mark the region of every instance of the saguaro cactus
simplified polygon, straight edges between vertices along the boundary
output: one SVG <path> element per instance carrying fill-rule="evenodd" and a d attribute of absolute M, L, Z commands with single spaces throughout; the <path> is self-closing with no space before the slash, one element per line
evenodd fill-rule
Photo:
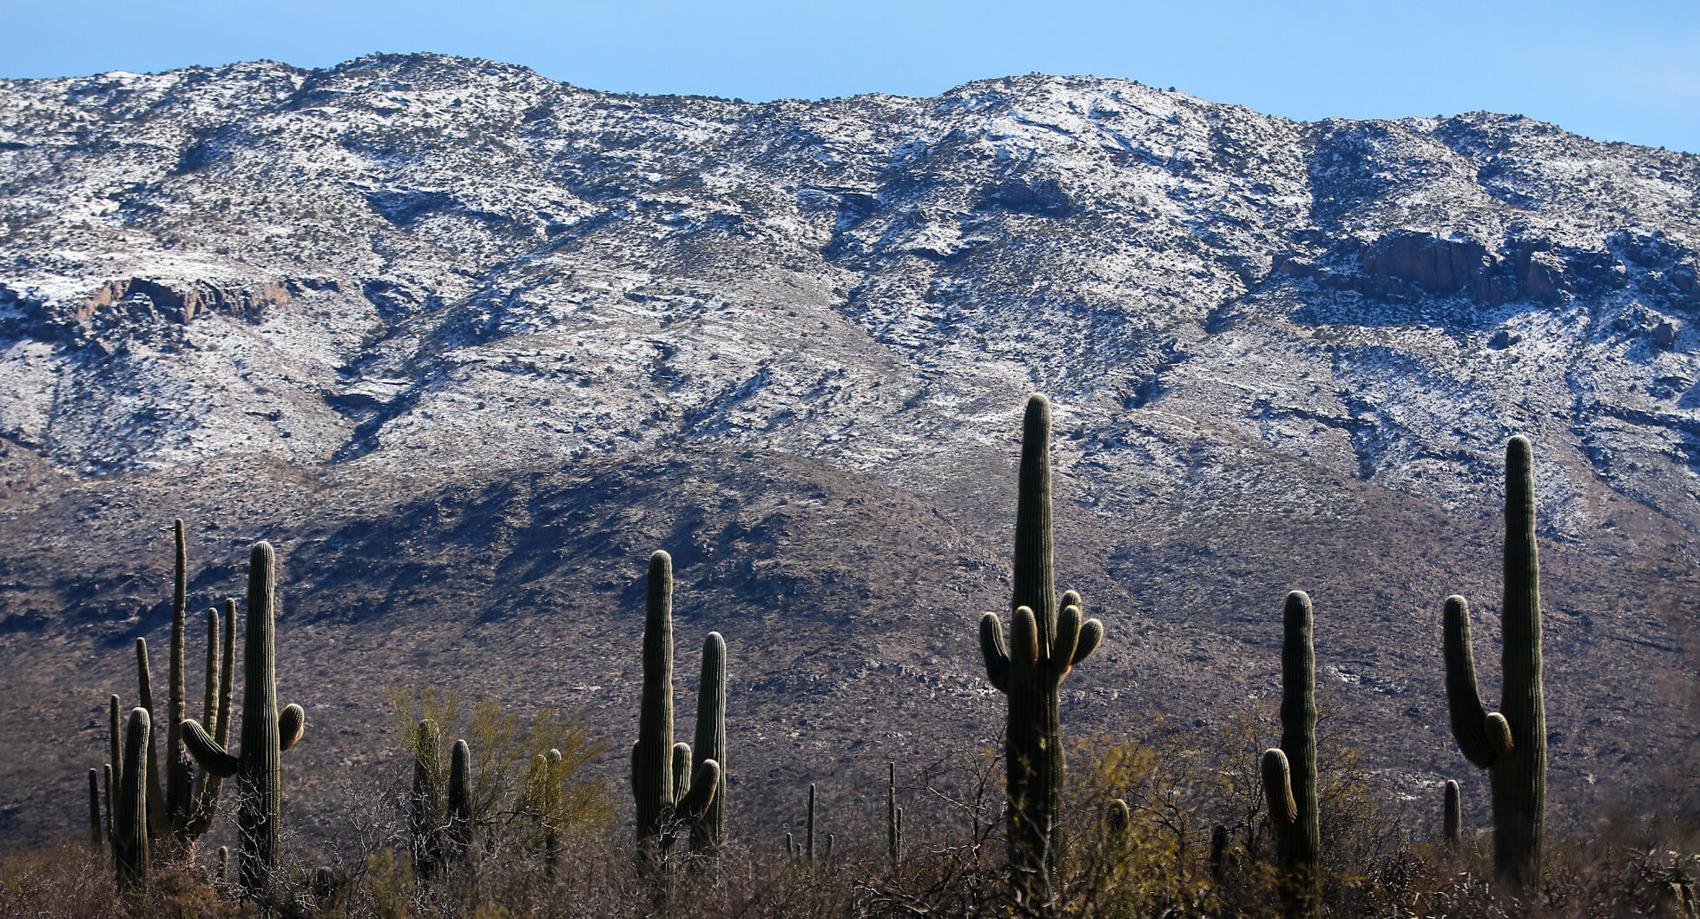
<path fill-rule="evenodd" d="M 1451 726 L 1461 752 L 1471 764 L 1488 770 L 1491 788 L 1496 869 L 1499 881 L 1520 892 L 1537 886 L 1541 874 L 1546 777 L 1546 740 L 1542 674 L 1541 617 L 1535 499 L 1530 441 L 1521 435 L 1511 438 L 1506 447 L 1506 484 L 1502 619 L 1502 694 L 1500 710 L 1489 713 L 1481 703 L 1475 674 L 1467 603 L 1462 596 L 1451 596 L 1445 601 L 1443 648 Z"/>
<path fill-rule="evenodd" d="M 227 599 L 223 611 L 223 624 L 221 629 L 218 610 L 209 608 L 207 612 L 207 651 L 202 716 L 220 747 L 227 745 L 230 730 L 237 606 L 237 600 Z M 181 832 L 186 841 L 198 838 L 210 828 L 216 815 L 223 778 L 203 768 L 194 774 L 191 809 Z"/>
<path fill-rule="evenodd" d="M 727 779 L 725 710 L 726 700 L 726 644 L 720 633 L 711 631 L 704 640 L 693 742 L 692 772 L 702 771 L 710 760 L 718 765 L 718 786 L 700 818 L 691 822 L 690 849 L 696 855 L 712 856 L 724 841 L 727 800 Z"/>
<path fill-rule="evenodd" d="M 185 748 L 180 725 L 186 715 L 185 668 L 184 664 L 187 597 L 187 548 L 183 520 L 174 521 L 174 581 L 171 630 L 169 637 L 168 689 L 164 766 L 161 770 L 157 749 L 151 750 L 147 767 L 147 789 L 150 801 L 150 834 L 157 838 L 170 837 L 170 845 L 181 851 L 209 829 L 214 819 L 221 780 L 203 769 L 197 774 Z M 222 746 L 227 740 L 229 703 L 232 685 L 233 645 L 235 600 L 227 602 L 225 618 L 225 640 L 221 648 L 217 610 L 207 611 L 207 645 L 202 720 Z M 148 651 L 145 639 L 137 638 L 136 649 L 139 701 L 156 724 L 160 719 L 153 702 Z"/>
<path fill-rule="evenodd" d="M 1215 824 L 1212 829 L 1208 861 L 1209 872 L 1213 882 L 1220 887 L 1226 879 L 1229 834 L 1227 827 L 1222 824 Z"/>
<path fill-rule="evenodd" d="M 888 762 L 887 833 L 888 854 L 893 872 L 900 867 L 902 843 L 901 809 L 897 804 L 895 773 L 895 762 Z"/>
<path fill-rule="evenodd" d="M 413 746 L 414 768 L 409 804 L 409 823 L 412 857 L 415 875 L 422 881 L 429 882 L 434 876 L 442 855 L 442 783 L 441 733 L 436 722 L 423 718 L 417 725 Z"/>
<path fill-rule="evenodd" d="M 1461 793 L 1459 784 L 1454 780 L 1449 779 L 1444 784 L 1443 843 L 1448 849 L 1457 850 L 1461 843 Z"/>
<path fill-rule="evenodd" d="M 276 562 L 273 547 L 262 540 L 251 548 L 244 647 L 245 660 L 243 718 L 240 752 L 231 754 L 195 720 L 183 724 L 185 745 L 203 769 L 224 779 L 235 775 L 240 800 L 237 821 L 239 837 L 238 871 L 243 894 L 257 897 L 267 888 L 277 868 L 282 786 L 281 753 L 293 747 L 303 736 L 305 725 L 304 709 L 294 703 L 279 711 L 275 682 L 274 607 L 276 592 Z"/>
<path fill-rule="evenodd" d="M 999 615 L 987 612 L 980 621 L 980 643 L 989 682 L 1007 696 L 1006 785 L 1009 856 L 1018 896 L 1026 900 L 1048 900 L 1049 882 L 1056 864 L 1064 762 L 1060 725 L 1060 684 L 1073 666 L 1085 660 L 1103 640 L 1103 625 L 1098 619 L 1084 619 L 1079 597 L 1071 591 L 1056 601 L 1052 552 L 1050 443 L 1051 421 L 1050 403 L 1042 394 L 1031 395 L 1025 411 L 1019 481 L 1010 637 L 1007 647 Z"/>
<path fill-rule="evenodd" d="M 1314 692 L 1314 656 L 1312 640 L 1312 604 L 1304 591 L 1292 591 L 1285 601 L 1282 665 L 1281 746 L 1264 751 L 1261 764 L 1262 780 L 1276 838 L 1277 858 L 1285 874 L 1283 889 L 1286 913 L 1291 916 L 1316 915 L 1319 907 L 1320 825 L 1318 815 L 1315 729 L 1317 716 Z"/>
<path fill-rule="evenodd" d="M 463 868 L 471 867 L 474 824 L 470 749 L 465 740 L 457 740 L 452 749 L 446 800 L 447 831 L 446 836 L 448 861 Z"/>
<path fill-rule="evenodd" d="M 103 833 L 101 813 L 101 794 L 100 779 L 101 769 L 91 768 L 87 772 L 88 785 L 90 846 L 98 852 L 103 849 Z"/>
<path fill-rule="evenodd" d="M 113 843 L 118 885 L 121 892 L 146 887 L 149 873 L 148 801 L 145 765 L 152 732 L 152 722 L 145 708 L 137 707 L 130 712 L 125 731 L 121 767 L 116 769 L 121 775 L 116 811 Z"/>
<path fill-rule="evenodd" d="M 632 784 L 636 810 L 636 830 L 642 866 L 664 863 L 673 839 L 672 824 L 681 818 L 690 822 L 702 819 L 717 792 L 722 774 L 718 762 L 704 758 L 688 782 L 675 782 L 674 769 L 672 674 L 673 646 L 671 612 L 672 576 L 670 555 L 658 550 L 650 558 L 646 589 L 646 616 L 643 643 L 643 678 L 638 737 L 632 748 Z"/>
<path fill-rule="evenodd" d="M 814 863 L 816 856 L 816 787 L 814 783 L 808 785 L 806 812 L 805 845 L 804 849 L 806 861 L 810 864 Z"/>

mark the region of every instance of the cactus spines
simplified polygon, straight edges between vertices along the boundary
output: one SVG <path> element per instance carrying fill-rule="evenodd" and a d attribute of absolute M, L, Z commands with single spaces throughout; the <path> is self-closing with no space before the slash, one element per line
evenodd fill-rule
<path fill-rule="evenodd" d="M 237 819 L 240 841 L 238 868 L 241 889 L 246 895 L 257 896 L 264 892 L 277 868 L 282 788 L 281 753 L 296 744 L 304 733 L 305 717 L 301 706 L 292 704 L 279 711 L 275 679 L 274 604 L 276 592 L 276 561 L 273 546 L 263 541 L 254 544 L 250 556 L 247 604 L 249 609 L 244 638 L 244 701 L 240 752 L 233 754 L 215 740 L 199 722 L 187 721 L 183 726 L 185 744 L 203 769 L 224 779 L 235 775 L 240 802 Z"/>
<path fill-rule="evenodd" d="M 443 784 L 440 730 L 435 721 L 423 718 L 417 725 L 413 744 L 414 768 L 409 804 L 409 825 L 411 841 L 411 851 L 415 874 L 423 881 L 430 881 L 441 858 L 441 801 Z"/>
<path fill-rule="evenodd" d="M 899 867 L 901 858 L 902 838 L 900 815 L 902 810 L 897 806 L 895 771 L 895 762 L 888 762 L 887 833 L 888 854 L 893 872 Z"/>
<path fill-rule="evenodd" d="M 1448 849 L 1457 850 L 1461 843 L 1461 791 L 1457 781 L 1448 779 L 1444 784 L 1443 843 Z"/>
<path fill-rule="evenodd" d="M 980 644 L 989 682 L 1008 697 L 1006 739 L 1006 789 L 1009 856 L 1018 894 L 1027 899 L 1046 900 L 1059 846 L 1058 831 L 1064 764 L 1060 727 L 1060 683 L 1074 665 L 1084 661 L 1103 640 L 1103 625 L 1098 619 L 1084 620 L 1079 596 L 1071 591 L 1056 599 L 1051 534 L 1050 403 L 1043 395 L 1033 393 L 1026 406 L 1022 440 L 1009 642 L 1005 643 L 1002 624 L 996 613 L 985 613 L 980 624 Z"/>
<path fill-rule="evenodd" d="M 1503 558 L 1502 649 L 1502 689 L 1500 711 L 1488 712 L 1482 704 L 1475 676 L 1467 602 L 1459 595 L 1446 599 L 1443 618 L 1443 652 L 1451 726 L 1460 750 L 1469 762 L 1489 772 L 1494 822 L 1496 874 L 1501 882 L 1521 892 L 1538 885 L 1542 861 L 1546 768 L 1546 738 L 1543 695 L 1538 552 L 1531 444 L 1520 434 L 1510 439 L 1506 448 L 1505 538 Z"/>
<path fill-rule="evenodd" d="M 119 891 L 125 891 L 146 887 L 149 872 L 148 793 L 145 764 L 152 735 L 152 721 L 146 709 L 138 706 L 130 712 L 125 729 L 121 770 L 116 770 L 122 775 L 117 802 L 113 843 Z"/>
<path fill-rule="evenodd" d="M 646 868 L 666 861 L 665 857 L 674 842 L 676 821 L 696 822 L 702 819 L 714 800 L 722 780 L 722 770 L 715 760 L 703 757 L 689 775 L 675 776 L 675 770 L 682 772 L 691 764 L 690 744 L 673 745 L 672 654 L 673 649 L 671 611 L 672 577 L 671 558 L 665 551 L 656 551 L 650 558 L 646 581 L 646 611 L 643 641 L 643 677 L 638 736 L 631 750 L 632 785 L 636 810 L 636 829 L 641 865 Z"/>
<path fill-rule="evenodd" d="M 463 867 L 469 865 L 472 856 L 473 804 L 470 749 L 465 740 L 457 740 L 452 749 L 446 799 L 446 816 L 447 820 L 446 847 L 448 861 Z"/>
<path fill-rule="evenodd" d="M 90 768 L 87 773 L 88 783 L 90 844 L 97 852 L 103 849 L 103 835 L 101 812 L 101 804 L 100 769 Z"/>
<path fill-rule="evenodd" d="M 700 819 L 692 822 L 689 847 L 695 855 L 712 855 L 724 841 L 727 803 L 727 783 L 725 708 L 726 700 L 726 644 L 720 633 L 711 631 L 706 637 L 703 646 L 691 764 L 693 771 L 702 769 L 708 760 L 715 762 L 719 768 L 718 786 L 712 800 Z"/>
<path fill-rule="evenodd" d="M 1277 858 L 1286 876 L 1283 886 L 1287 914 L 1303 916 L 1316 914 L 1320 859 L 1320 825 L 1318 817 L 1315 728 L 1317 715 L 1314 692 L 1314 656 L 1312 640 L 1312 607 L 1309 597 L 1302 591 L 1291 591 L 1285 602 L 1282 664 L 1281 747 L 1266 750 L 1261 761 L 1262 781 L 1276 838 Z"/>

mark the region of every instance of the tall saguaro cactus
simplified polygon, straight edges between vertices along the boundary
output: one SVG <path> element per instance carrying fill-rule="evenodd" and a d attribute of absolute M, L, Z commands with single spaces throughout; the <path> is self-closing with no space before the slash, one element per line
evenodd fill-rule
<path fill-rule="evenodd" d="M 1264 751 L 1261 764 L 1262 780 L 1276 838 L 1278 860 L 1285 874 L 1283 886 L 1286 912 L 1289 916 L 1313 916 L 1319 909 L 1320 826 L 1318 813 L 1315 727 L 1317 718 L 1314 690 L 1313 612 L 1310 599 L 1303 591 L 1292 591 L 1285 601 L 1282 663 L 1281 746 Z"/>
<path fill-rule="evenodd" d="M 100 783 L 101 769 L 91 768 L 87 772 L 88 782 L 90 846 L 98 852 L 103 848 L 103 833 L 101 813 L 101 788 Z"/>
<path fill-rule="evenodd" d="M 113 770 L 121 775 L 115 811 L 113 845 L 118 886 L 121 892 L 146 887 L 149 873 L 148 800 L 145 763 L 151 741 L 152 723 L 146 708 L 138 707 L 130 712 L 125 729 L 121 762 Z"/>
<path fill-rule="evenodd" d="M 193 784 L 192 768 L 183 747 L 181 723 L 186 716 L 186 702 L 184 649 L 187 611 L 187 550 L 184 523 L 178 518 L 174 523 L 174 581 L 168 671 L 168 710 L 164 782 L 165 820 L 178 844 L 187 843 L 187 828 L 191 816 Z M 216 645 L 216 639 L 211 639 L 208 646 Z"/>
<path fill-rule="evenodd" d="M 146 780 L 150 806 L 150 834 L 157 838 L 169 837 L 170 846 L 181 851 L 209 829 L 214 819 L 221 781 L 203 768 L 198 775 L 186 750 L 180 726 L 186 716 L 185 636 L 187 609 L 187 545 L 183 520 L 174 521 L 174 580 L 171 629 L 169 643 L 166 733 L 163 770 L 159 765 L 159 750 L 150 749 Z M 224 625 L 225 641 L 220 645 L 220 627 L 217 610 L 207 611 L 207 645 L 202 720 L 222 746 L 227 740 L 232 677 L 235 600 L 226 604 Z M 153 702 L 148 651 L 145 639 L 136 639 L 137 673 L 140 705 L 149 711 L 152 722 L 161 721 Z"/>
<path fill-rule="evenodd" d="M 236 777 L 239 802 L 237 825 L 239 836 L 238 870 L 240 887 L 249 897 L 264 893 L 277 869 L 282 787 L 281 756 L 304 736 L 305 711 L 295 703 L 279 710 L 275 683 L 274 608 L 276 593 L 276 562 L 274 548 L 263 540 L 251 547 L 247 601 L 248 611 L 244 642 L 244 701 L 240 752 L 230 753 L 196 721 L 186 721 L 183 726 L 185 744 L 203 769 L 222 778 Z"/>
<path fill-rule="evenodd" d="M 656 551 L 649 561 L 646 589 L 646 615 L 643 642 L 643 674 L 638 737 L 632 748 L 632 785 L 636 809 L 636 832 L 642 866 L 648 867 L 665 861 L 674 836 L 673 824 L 680 819 L 695 821 L 702 819 L 716 795 L 721 779 L 721 768 L 715 760 L 703 759 L 687 782 L 674 780 L 672 672 L 673 648 L 671 606 L 672 584 L 671 557 L 664 551 Z"/>
<path fill-rule="evenodd" d="M 1083 619 L 1079 596 L 1071 592 L 1056 600 L 1051 527 L 1050 402 L 1037 392 L 1029 397 L 1025 412 L 1019 478 L 1010 638 L 1006 646 L 1001 620 L 996 613 L 986 613 L 980 621 L 980 644 L 990 683 L 1007 696 L 1006 785 L 1009 857 L 1018 896 L 1030 901 L 1047 899 L 1056 863 L 1064 765 L 1060 723 L 1060 684 L 1073 666 L 1085 660 L 1103 640 L 1103 625 L 1098 619 Z"/>
<path fill-rule="evenodd" d="M 902 839 L 901 809 L 897 804 L 897 787 L 895 777 L 895 762 L 888 762 L 887 829 L 887 841 L 888 855 L 894 874 L 898 869 L 901 859 Z"/>
<path fill-rule="evenodd" d="M 1531 444 L 1520 434 L 1507 443 L 1502 620 L 1502 692 L 1500 710 L 1489 713 L 1482 704 L 1475 675 L 1467 601 L 1460 595 L 1445 601 L 1443 647 L 1451 727 L 1461 752 L 1472 765 L 1488 770 L 1491 786 L 1496 872 L 1502 884 L 1523 892 L 1537 886 L 1541 872 L 1545 800 L 1547 739 L 1543 695 L 1538 551 Z"/>
<path fill-rule="evenodd" d="M 446 836 L 448 861 L 464 871 L 472 866 L 474 821 L 470 747 L 464 739 L 456 741 L 452 749 L 446 800 L 447 832 Z"/>
<path fill-rule="evenodd" d="M 708 856 L 715 853 L 724 840 L 727 799 L 727 780 L 725 710 L 726 700 L 726 644 L 720 633 L 711 631 L 704 640 L 692 752 L 692 772 L 702 771 L 710 760 L 718 765 L 718 786 L 700 818 L 691 822 L 690 847 L 693 854 Z"/>
<path fill-rule="evenodd" d="M 431 881 L 442 858 L 442 784 L 441 731 L 434 720 L 423 719 L 418 722 L 413 746 L 414 768 L 409 805 L 409 823 L 414 874 L 423 882 Z"/>

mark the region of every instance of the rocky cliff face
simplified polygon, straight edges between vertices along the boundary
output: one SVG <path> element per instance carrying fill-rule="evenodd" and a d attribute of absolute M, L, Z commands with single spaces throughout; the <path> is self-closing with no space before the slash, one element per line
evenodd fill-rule
<path fill-rule="evenodd" d="M 319 72 L 272 64 L 0 84 L 0 625 L 6 736 L 20 736 L 31 706 L 62 697 L 88 709 L 1 766 L 0 832 L 37 830 L 55 818 L 23 790 L 99 758 L 97 707 L 110 689 L 128 690 L 121 643 L 161 629 L 169 555 L 157 534 L 179 512 L 196 527 L 202 601 L 235 591 L 240 545 L 259 534 L 281 542 L 293 581 L 281 633 L 282 677 L 333 723 L 302 771 L 377 757 L 382 711 L 370 685 L 452 666 L 470 691 L 584 709 L 618 738 L 629 732 L 642 558 L 662 544 L 679 560 L 680 602 L 729 636 L 749 780 L 797 777 L 818 754 L 848 771 L 978 736 L 995 724 L 973 661 L 976 613 L 1002 604 L 1021 396 L 1040 388 L 1057 400 L 1063 567 L 1111 627 L 1110 643 L 1069 716 L 1096 731 L 1135 732 L 1156 712 L 1200 726 L 1276 686 L 1280 599 L 1288 586 L 1312 591 L 1330 723 L 1403 788 L 1464 771 L 1445 738 L 1436 625 L 1442 596 L 1463 589 L 1490 618 L 1497 586 L 1498 452 L 1511 432 L 1535 438 L 1549 573 L 1549 675 L 1557 782 L 1584 798 L 1603 774 L 1639 783 L 1688 738 L 1685 642 L 1700 508 L 1700 157 L 1588 140 L 1514 115 L 1301 124 L 1118 80 L 1033 76 L 972 83 L 930 100 L 879 96 L 770 104 L 593 93 L 490 62 L 417 55 L 367 57 Z M 900 691 L 931 698 L 871 722 L 868 713 Z"/>

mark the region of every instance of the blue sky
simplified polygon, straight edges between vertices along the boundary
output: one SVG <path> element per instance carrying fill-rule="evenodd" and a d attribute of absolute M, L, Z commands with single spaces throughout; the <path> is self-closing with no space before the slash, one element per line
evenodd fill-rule
<path fill-rule="evenodd" d="M 837 96 L 873 91 L 929 96 L 967 80 L 1034 71 L 1126 77 L 1295 118 L 1433 115 L 1480 109 L 1527 114 L 1585 135 L 1700 152 L 1700 0 L 1493 2 L 1307 2 L 1049 2 L 750 2 L 743 0 L 576 2 L 243 0 L 108 3 L 67 0 L 0 0 L 0 77 L 64 76 L 118 69 L 146 71 L 259 58 L 320 67 L 373 51 L 431 50 L 524 64 L 550 77 L 597 89 L 708 94 L 753 99 Z"/>

